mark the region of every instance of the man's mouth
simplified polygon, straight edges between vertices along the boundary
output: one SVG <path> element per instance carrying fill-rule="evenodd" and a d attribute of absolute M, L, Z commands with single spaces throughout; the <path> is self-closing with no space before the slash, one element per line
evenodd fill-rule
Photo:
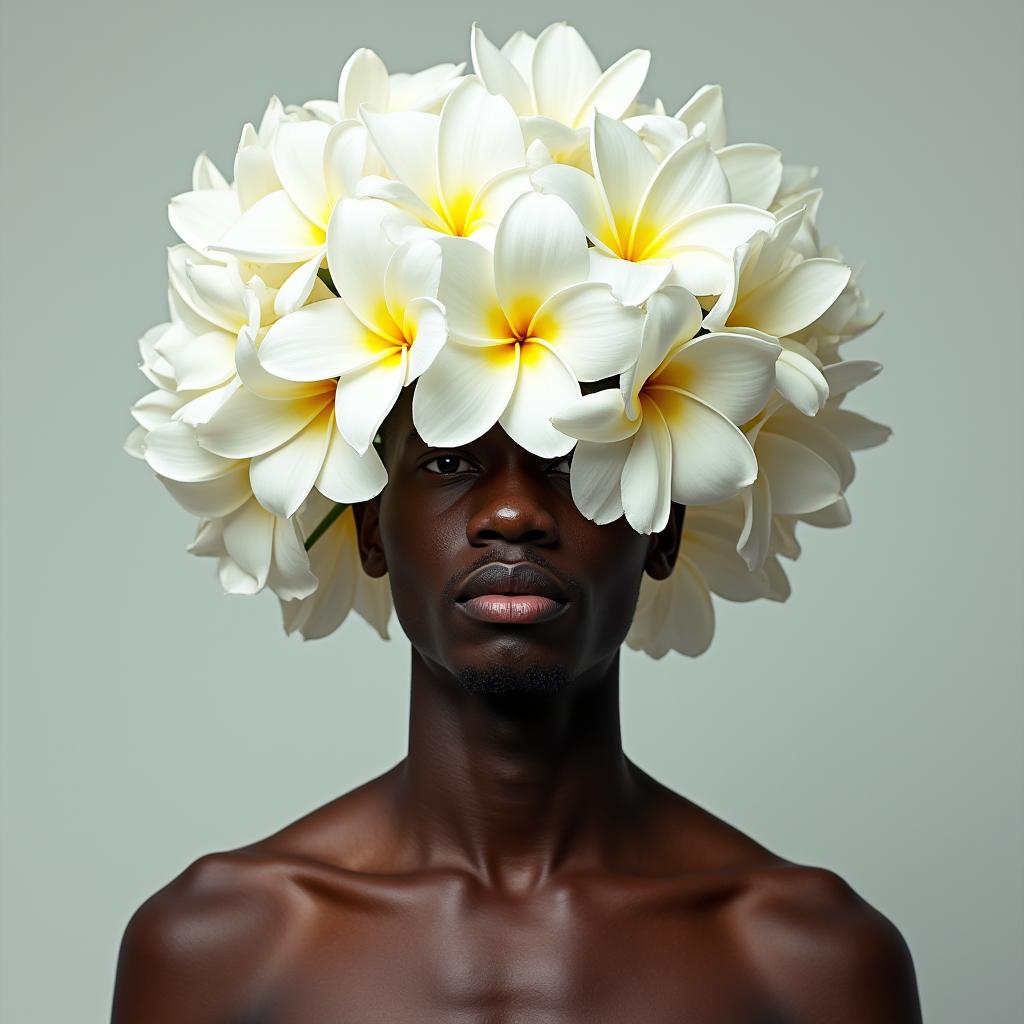
<path fill-rule="evenodd" d="M 561 612 L 568 604 L 540 595 L 516 595 L 488 594 L 458 602 L 459 607 L 472 617 L 482 621 L 502 623 L 523 624 L 544 621 Z"/>
<path fill-rule="evenodd" d="M 513 563 L 491 562 L 471 574 L 460 589 L 456 599 L 457 605 L 470 616 L 481 621 L 511 624 L 526 624 L 545 621 L 561 613 L 568 605 L 569 599 L 565 589 L 557 579 L 534 564 L 524 561 Z"/>

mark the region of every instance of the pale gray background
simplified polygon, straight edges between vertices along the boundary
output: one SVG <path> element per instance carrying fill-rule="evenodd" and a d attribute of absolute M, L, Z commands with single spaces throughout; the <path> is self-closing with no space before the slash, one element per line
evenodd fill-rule
<path fill-rule="evenodd" d="M 468 25 L 477 16 L 495 41 L 564 16 L 579 26 L 605 64 L 636 45 L 655 53 L 645 97 L 662 94 L 671 109 L 707 80 L 725 85 L 733 140 L 772 142 L 792 161 L 819 163 L 826 192 L 822 232 L 867 266 L 862 281 L 886 318 L 850 352 L 882 360 L 887 370 L 853 405 L 895 427 L 891 443 L 860 458 L 851 530 L 803 532 L 805 556 L 791 571 L 795 594 L 785 607 L 722 605 L 714 651 L 697 661 L 624 656 L 625 747 L 643 767 L 790 858 L 836 869 L 901 927 L 915 955 L 928 1022 L 1011 1024 L 1022 1006 L 1021 511 L 1021 12 L 1014 2 L 939 2 L 624 4 L 598 11 L 592 2 L 507 4 L 180 2 L 5 3 L 3 14 L 2 246 L 3 392 L 2 574 L 3 948 L 0 1016 L 10 1024 L 106 1020 L 119 936 L 134 907 L 203 852 L 245 844 L 389 767 L 404 754 L 408 650 L 404 638 L 384 646 L 356 619 L 325 642 L 286 641 L 273 597 L 223 598 L 208 562 L 184 554 L 194 527 L 145 468 L 120 452 L 131 402 L 148 388 L 137 368 L 136 336 L 165 316 L 166 199 L 188 187 L 192 158 L 204 147 L 228 171 L 239 131 L 275 91 L 286 101 L 333 95 L 341 63 L 357 45 L 375 47 L 395 70 L 468 57 Z"/>

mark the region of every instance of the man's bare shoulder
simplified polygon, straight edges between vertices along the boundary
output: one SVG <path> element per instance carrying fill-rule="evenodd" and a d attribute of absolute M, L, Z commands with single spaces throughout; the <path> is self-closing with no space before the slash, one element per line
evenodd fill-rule
<path fill-rule="evenodd" d="M 751 872 L 744 896 L 735 903 L 735 927 L 757 976 L 778 999 L 780 1007 L 798 1019 L 828 1020 L 837 1024 L 858 1024 L 869 1020 L 876 1024 L 913 1024 L 921 1019 L 914 967 L 908 945 L 893 922 L 863 899 L 838 873 L 825 868 L 785 862 Z"/>
<path fill-rule="evenodd" d="M 294 937 L 294 931 L 301 918 L 301 900 L 287 881 L 286 867 L 279 859 L 247 848 L 203 855 L 141 905 L 128 922 L 119 951 L 112 1024 L 159 1024 L 188 1020 L 196 1024 L 240 1017 L 244 1010 L 271 983 L 281 949 Z"/>

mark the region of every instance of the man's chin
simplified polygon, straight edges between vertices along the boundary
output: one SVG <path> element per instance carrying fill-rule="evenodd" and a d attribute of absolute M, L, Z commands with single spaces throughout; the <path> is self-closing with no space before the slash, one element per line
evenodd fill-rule
<path fill-rule="evenodd" d="M 490 665 L 485 667 L 467 666 L 456 671 L 455 676 L 458 685 L 466 692 L 479 695 L 502 696 L 555 694 L 564 690 L 569 685 L 569 673 L 563 664 L 520 663 L 515 665 L 507 664 Z"/>

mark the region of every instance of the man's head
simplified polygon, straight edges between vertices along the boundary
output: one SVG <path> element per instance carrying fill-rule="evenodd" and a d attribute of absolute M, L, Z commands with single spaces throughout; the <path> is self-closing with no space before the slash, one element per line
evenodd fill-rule
<path fill-rule="evenodd" d="M 452 674 L 464 688 L 478 692 L 540 692 L 586 682 L 602 672 L 615 657 L 631 624 L 644 570 L 658 580 L 670 575 L 678 552 L 683 506 L 673 505 L 669 523 L 660 534 L 640 535 L 622 518 L 601 527 L 586 519 L 575 506 L 570 490 L 568 456 L 546 460 L 519 447 L 498 424 L 477 440 L 456 448 L 428 448 L 411 424 L 412 387 L 405 389 L 381 430 L 381 453 L 388 470 L 388 484 L 378 497 L 354 506 L 363 568 L 374 577 L 389 573 L 396 613 L 415 650 L 433 670 Z M 504 590 L 512 577 L 517 591 L 547 594 L 559 603 L 533 601 L 540 606 L 532 621 L 495 621 L 485 602 L 464 600 L 494 588 Z M 494 563 L 518 566 L 511 572 Z"/>

